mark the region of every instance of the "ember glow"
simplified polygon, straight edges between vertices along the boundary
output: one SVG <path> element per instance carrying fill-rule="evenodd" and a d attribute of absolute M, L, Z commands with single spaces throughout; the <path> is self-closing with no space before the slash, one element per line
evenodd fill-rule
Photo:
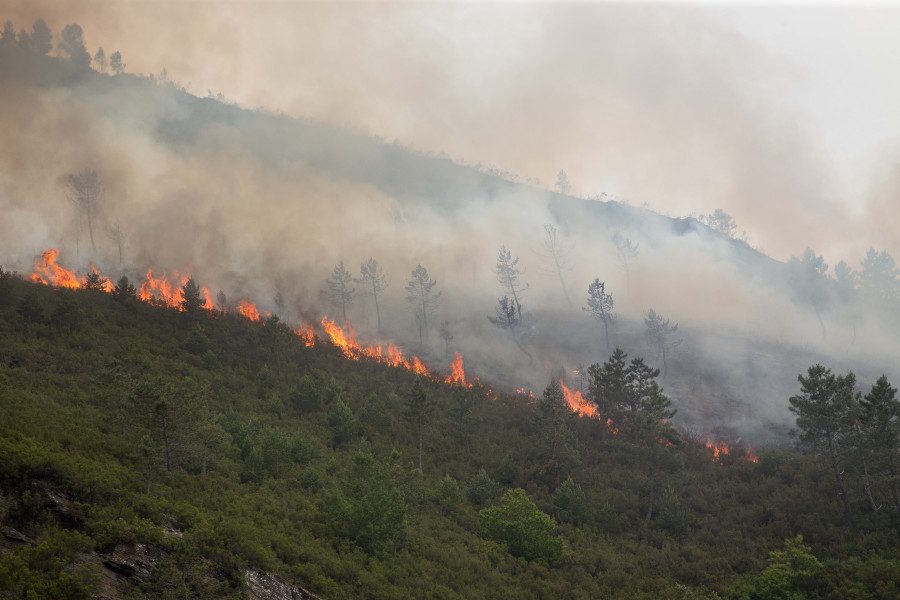
<path fill-rule="evenodd" d="M 752 463 L 758 463 L 759 461 L 758 457 L 753 447 L 748 443 L 747 447 L 746 456 L 746 460 Z"/>

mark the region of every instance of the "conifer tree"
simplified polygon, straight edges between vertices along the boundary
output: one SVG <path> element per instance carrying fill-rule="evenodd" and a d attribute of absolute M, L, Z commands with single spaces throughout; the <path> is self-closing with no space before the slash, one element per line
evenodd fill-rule
<path fill-rule="evenodd" d="M 340 306 L 341 310 L 342 320 L 346 323 L 347 317 L 347 307 L 352 304 L 354 288 L 350 287 L 353 278 L 349 270 L 345 268 L 343 260 L 340 260 L 338 264 L 334 267 L 331 277 L 326 280 L 328 287 L 328 295 L 330 300 L 335 304 Z"/>
<path fill-rule="evenodd" d="M 423 447 L 424 433 L 426 428 L 430 422 L 436 402 L 428 393 L 421 378 L 417 376 L 414 382 L 406 403 L 405 414 L 415 428 L 418 440 L 418 466 L 420 473 L 423 473 Z"/>
<path fill-rule="evenodd" d="M 802 446 L 815 453 L 826 457 L 832 468 L 844 511 L 844 521 L 847 526 L 853 526 L 849 496 L 843 475 L 842 464 L 852 436 L 858 408 L 858 394 L 854 395 L 855 375 L 851 372 L 845 376 L 835 375 L 821 365 L 817 364 L 808 368 L 807 376 L 797 375 L 801 386 L 801 393 L 790 398 L 790 411 L 797 416 L 796 423 L 799 429 L 799 440 Z"/>

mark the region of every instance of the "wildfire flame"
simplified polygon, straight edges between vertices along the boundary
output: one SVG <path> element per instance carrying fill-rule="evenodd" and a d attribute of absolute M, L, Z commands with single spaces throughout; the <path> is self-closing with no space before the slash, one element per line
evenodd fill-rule
<path fill-rule="evenodd" d="M 256 305 L 248 300 L 244 299 L 238 303 L 237 310 L 241 315 L 253 321 L 259 321 L 260 315 Z"/>
<path fill-rule="evenodd" d="M 759 461 L 758 457 L 753 447 L 748 443 L 747 445 L 746 458 L 749 462 L 754 463 L 758 463 Z"/>
<path fill-rule="evenodd" d="M 451 363 L 451 374 L 445 379 L 445 383 L 450 384 L 456 383 L 465 387 L 471 387 L 473 384 L 467 384 L 465 378 L 465 374 L 463 366 L 463 360 L 462 355 L 456 351 L 454 360 Z"/>
<path fill-rule="evenodd" d="M 352 326 L 348 321 L 345 325 L 347 331 L 325 317 L 320 322 L 331 343 L 339 348 L 346 357 L 355 360 L 366 357 L 393 367 L 403 368 L 425 377 L 431 377 L 429 370 L 418 357 L 405 358 L 400 347 L 390 342 L 384 349 L 381 345 L 362 346 L 358 343 Z M 168 307 L 180 309 L 183 298 L 181 289 L 190 279 L 190 275 L 182 275 L 175 271 L 169 277 L 165 272 L 159 277 L 154 277 L 152 269 L 148 269 L 137 296 L 144 302 L 156 301 Z M 34 273 L 28 277 L 33 282 L 58 287 L 77 289 L 85 287 L 77 274 L 62 267 L 57 262 L 60 252 L 52 247 L 41 254 L 41 258 L 34 265 Z M 570 409 L 580 415 L 599 419 L 600 415 L 595 405 L 585 399 L 580 390 L 571 390 L 560 380 L 563 396 Z M 450 366 L 450 374 L 444 379 L 444 383 L 473 387 L 473 383 L 467 383 L 461 354 L 457 352 Z M 247 299 L 239 301 L 237 312 L 253 321 L 260 321 L 260 314 L 255 304 Z M 314 347 L 316 340 L 312 324 L 298 326 L 294 333 L 308 347 Z M 708 441 L 704 445 L 712 450 L 714 462 L 722 462 L 723 457 L 729 454 L 729 446 L 724 440 L 715 443 Z M 212 311 L 214 305 L 210 291 L 205 285 L 200 288 L 206 301 L 206 308 Z M 747 444 L 746 461 L 757 463 L 758 458 L 754 448 Z M 606 425 L 611 435 L 618 435 L 619 429 L 612 419 L 606 419 Z M 106 277 L 102 288 L 109 294 L 115 289 Z M 534 393 L 521 387 L 516 393 L 534 398 Z M 97 268 L 90 264 L 91 272 L 100 275 Z M 580 376 L 580 370 L 574 370 L 573 374 Z M 672 445 L 667 441 L 659 440 L 667 445 Z M 488 390 L 487 395 L 492 397 L 492 391 Z"/>
<path fill-rule="evenodd" d="M 313 329 L 312 325 L 301 325 L 295 332 L 298 337 L 304 342 L 307 347 L 313 347 L 315 343 L 315 338 Z"/>
<path fill-rule="evenodd" d="M 148 302 L 156 298 L 169 307 L 179 307 L 183 299 L 181 289 L 181 287 L 187 283 L 189 276 L 180 276 L 178 271 L 173 271 L 172 277 L 175 282 L 171 281 L 165 272 L 159 277 L 154 277 L 152 269 L 149 268 L 145 276 L 146 281 L 142 284 L 138 295 L 143 301 Z"/>
<path fill-rule="evenodd" d="M 41 254 L 41 260 L 35 262 L 34 268 L 34 272 L 29 279 L 34 282 L 59 287 L 74 289 L 82 287 L 81 282 L 74 272 L 66 270 L 57 264 L 59 254 L 58 250 L 51 248 Z"/>
<path fill-rule="evenodd" d="M 322 320 L 321 324 L 331 343 L 341 349 L 342 353 L 349 359 L 356 360 L 365 357 L 396 367 L 404 368 L 421 376 L 430 377 L 430 372 L 423 362 L 417 357 L 405 358 L 400 348 L 393 344 L 388 344 L 387 349 L 383 350 L 382 345 L 361 346 L 357 340 L 352 326 L 349 322 L 345 323 L 345 329 L 339 326 L 325 316 Z M 461 356 L 459 367 L 463 382 L 465 377 L 462 369 Z"/>
<path fill-rule="evenodd" d="M 560 380 L 560 385 L 562 389 L 564 398 L 571 409 L 581 416 L 588 416 L 594 418 L 599 418 L 599 414 L 595 405 L 585 399 L 580 390 L 571 390 Z"/>
<path fill-rule="evenodd" d="M 608 431 L 614 436 L 618 435 L 619 431 L 618 427 L 612 419 L 608 417 L 606 424 Z"/>
<path fill-rule="evenodd" d="M 720 463 L 724 456 L 729 455 L 729 447 L 727 443 L 723 441 L 721 441 L 714 443 L 707 440 L 705 446 L 713 451 L 713 460 Z"/>

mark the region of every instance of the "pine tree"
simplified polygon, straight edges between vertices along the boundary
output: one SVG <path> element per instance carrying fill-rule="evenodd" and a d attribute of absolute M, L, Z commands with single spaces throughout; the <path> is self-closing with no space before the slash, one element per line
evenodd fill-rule
<path fill-rule="evenodd" d="M 429 425 L 436 402 L 433 397 L 430 397 L 421 378 L 417 376 L 414 382 L 406 403 L 405 412 L 407 417 L 413 425 L 416 431 L 418 440 L 418 466 L 420 473 L 423 473 L 423 445 L 425 429 Z"/>
<path fill-rule="evenodd" d="M 352 304 L 354 289 L 349 285 L 353 280 L 351 273 L 346 269 L 342 260 L 334 267 L 331 277 L 326 280 L 328 287 L 328 295 L 330 300 L 335 304 L 340 306 L 343 321 L 346 322 L 347 318 L 347 307 Z"/>
<path fill-rule="evenodd" d="M 206 300 L 202 294 L 202 290 L 193 278 L 189 278 L 187 282 L 181 287 L 182 299 L 180 303 L 180 307 L 182 311 L 190 315 L 196 315 L 202 309 L 206 307 Z"/>
<path fill-rule="evenodd" d="M 612 311 L 614 307 L 614 301 L 611 295 L 606 292 L 605 287 L 605 282 L 601 282 L 598 277 L 593 282 L 589 284 L 588 291 L 587 306 L 582 310 L 589 312 L 592 317 L 603 323 L 607 350 L 608 355 L 613 353 L 610 348 L 609 333 L 609 327 L 614 318 Z"/>
<path fill-rule="evenodd" d="M 802 445 L 813 452 L 826 456 L 831 465 L 844 510 L 844 521 L 847 526 L 853 527 L 849 497 L 843 475 L 842 461 L 853 432 L 853 427 L 858 409 L 858 395 L 854 395 L 855 375 L 851 372 L 845 376 L 835 375 L 821 365 L 817 364 L 808 368 L 807 376 L 797 375 L 801 386 L 801 394 L 790 397 L 790 411 L 797 416 L 796 422 L 799 429 L 799 439 Z"/>

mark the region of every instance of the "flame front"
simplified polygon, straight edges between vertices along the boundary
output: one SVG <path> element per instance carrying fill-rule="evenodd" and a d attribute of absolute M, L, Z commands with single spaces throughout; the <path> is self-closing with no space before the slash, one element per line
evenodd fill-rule
<path fill-rule="evenodd" d="M 67 270 L 58 265 L 57 261 L 59 254 L 58 250 L 51 248 L 41 254 L 41 260 L 35 262 L 34 268 L 34 272 L 29 279 L 36 283 L 43 283 L 47 285 L 76 289 L 82 287 L 81 283 L 75 273 Z"/>
<path fill-rule="evenodd" d="M 759 461 L 758 457 L 753 447 L 748 443 L 747 445 L 746 458 L 749 462 L 754 463 L 758 463 Z"/>
<path fill-rule="evenodd" d="M 581 416 L 587 416 L 598 419 L 599 415 L 596 406 L 584 398 L 581 392 L 577 390 L 573 391 L 566 387 L 564 383 L 560 380 L 560 384 L 565 399 L 570 408 Z"/>
<path fill-rule="evenodd" d="M 259 321 L 260 317 L 258 309 L 254 303 L 244 299 L 239 302 L 237 308 L 238 312 L 243 316 L 253 321 Z"/>
<path fill-rule="evenodd" d="M 313 347 L 315 344 L 315 338 L 313 329 L 312 325 L 301 325 L 295 332 L 298 337 L 304 342 L 307 347 Z"/>
<path fill-rule="evenodd" d="M 450 384 L 456 383 L 465 387 L 471 387 L 471 384 L 467 384 L 466 382 L 462 355 L 456 351 L 454 360 L 451 363 L 451 374 L 445 379 L 445 383 Z"/>
<path fill-rule="evenodd" d="M 401 349 L 393 344 L 389 344 L 384 352 L 382 345 L 361 346 L 358 342 L 351 324 L 346 321 L 344 329 L 326 317 L 321 320 L 322 327 L 332 344 L 340 348 L 345 357 L 354 360 L 364 357 L 384 363 L 390 366 L 403 368 L 425 377 L 430 377 L 430 371 L 419 358 L 415 357 L 408 359 L 404 357 Z M 308 341 L 306 345 L 311 345 Z"/>
<path fill-rule="evenodd" d="M 717 462 L 721 462 L 722 458 L 729 454 L 729 447 L 727 443 L 723 441 L 721 441 L 714 443 L 707 441 L 705 446 L 713 451 L 713 460 Z"/>
<path fill-rule="evenodd" d="M 352 326 L 348 321 L 345 325 L 347 331 L 325 317 L 321 324 L 331 343 L 340 348 L 345 357 L 355 360 L 365 357 L 395 367 L 401 367 L 425 377 L 431 377 L 429 370 L 418 357 L 405 358 L 400 347 L 390 342 L 385 349 L 380 345 L 362 346 L 358 343 Z M 182 288 L 191 278 L 174 271 L 170 278 L 166 273 L 159 277 L 154 277 L 152 269 L 148 269 L 137 296 L 144 302 L 155 301 L 168 307 L 180 309 L 182 300 Z M 33 274 L 28 277 L 32 282 L 73 289 L 83 288 L 83 284 L 75 272 L 69 271 L 57 264 L 60 251 L 51 248 L 41 254 L 41 259 L 35 262 Z M 571 390 L 560 380 L 564 399 L 571 410 L 581 415 L 599 419 L 600 415 L 595 405 L 583 397 L 582 391 Z M 450 373 L 442 382 L 472 387 L 473 383 L 467 383 L 461 354 L 457 352 L 450 366 Z M 237 312 L 253 321 L 260 321 L 260 314 L 255 304 L 247 299 L 239 301 Z M 723 457 L 729 454 L 729 446 L 724 440 L 715 443 L 708 441 L 704 445 L 712 450 L 714 462 L 722 462 Z M 308 348 L 315 346 L 315 335 L 312 325 L 301 325 L 294 332 Z M 202 286 L 201 290 L 208 310 L 213 310 L 213 301 L 208 287 Z M 745 460 L 756 464 L 759 460 L 754 449 L 748 443 Z M 613 436 L 619 433 L 618 427 L 611 419 L 606 419 L 606 427 Z M 114 287 L 106 277 L 102 288 L 108 293 L 113 293 Z M 534 398 L 534 394 L 522 387 L 516 393 Z M 97 268 L 90 264 L 92 272 L 100 275 Z M 576 377 L 583 374 L 578 370 L 573 370 Z M 659 440 L 667 445 L 672 445 L 669 441 Z M 491 396 L 492 392 L 488 390 L 487 395 Z"/>

